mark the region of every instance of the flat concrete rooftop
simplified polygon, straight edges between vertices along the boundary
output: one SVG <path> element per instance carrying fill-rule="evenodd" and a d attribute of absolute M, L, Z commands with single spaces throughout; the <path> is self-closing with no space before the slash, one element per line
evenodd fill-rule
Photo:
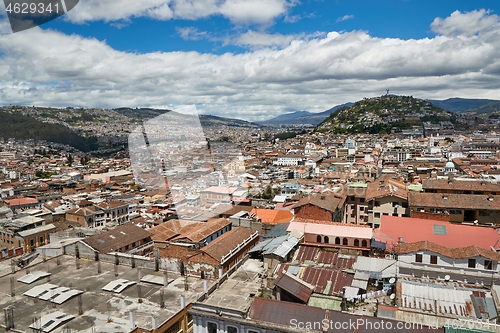
<path fill-rule="evenodd" d="M 3 309 L 13 306 L 15 329 L 26 332 L 31 332 L 30 326 L 34 317 L 40 318 L 52 312 L 59 311 L 76 317 L 56 328 L 51 332 L 63 332 L 68 328 L 74 332 L 127 332 L 131 331 L 130 311 L 134 312 L 136 325 L 142 328 L 151 329 L 152 325 L 152 315 L 157 316 L 160 325 L 181 310 L 181 295 L 185 295 L 185 304 L 194 303 L 204 292 L 204 282 L 198 277 L 187 277 L 188 291 L 185 290 L 185 277 L 168 271 L 168 287 L 139 281 L 139 276 L 153 275 L 158 276 L 158 281 L 163 281 L 164 275 L 162 271 L 156 272 L 150 269 L 118 265 L 118 276 L 115 277 L 115 269 L 113 263 L 100 262 L 101 273 L 98 273 L 98 262 L 84 259 L 79 259 L 80 269 L 76 268 L 76 258 L 71 256 L 60 256 L 28 268 L 30 272 L 41 271 L 51 273 L 50 277 L 44 277 L 30 284 L 26 284 L 16 281 L 27 274 L 26 268 L 0 278 L 0 332 L 6 332 L 4 327 L 5 321 L 3 314 Z M 83 314 L 79 315 L 78 295 L 59 305 L 23 295 L 28 290 L 46 283 L 83 291 L 81 298 Z M 120 294 L 101 290 L 106 284 L 117 279 L 124 279 L 138 283 L 127 288 Z M 11 296 L 11 277 L 14 277 L 15 296 Z M 164 308 L 160 308 L 161 296 L 161 289 L 164 290 Z M 208 288 L 216 282 L 209 279 Z M 138 295 L 142 294 L 141 303 Z"/>
<path fill-rule="evenodd" d="M 253 300 L 253 296 L 259 296 L 261 285 L 261 280 L 258 275 L 264 271 L 263 263 L 258 260 L 252 259 L 248 259 L 225 281 L 221 284 L 219 288 L 215 291 L 205 300 L 201 303 L 207 305 L 245 312 L 251 305 Z"/>

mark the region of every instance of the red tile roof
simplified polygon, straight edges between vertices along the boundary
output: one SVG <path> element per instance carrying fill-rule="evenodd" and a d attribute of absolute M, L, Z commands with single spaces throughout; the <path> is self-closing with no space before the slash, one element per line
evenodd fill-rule
<path fill-rule="evenodd" d="M 487 249 L 482 248 L 475 245 L 470 246 L 466 247 L 456 248 L 451 248 L 439 245 L 426 240 L 414 243 L 402 243 L 397 245 L 396 253 L 400 254 L 411 253 L 426 250 L 434 252 L 440 254 L 449 258 L 458 259 L 470 258 L 477 257 L 482 257 L 497 261 L 500 261 L 500 255 L 498 252 Z"/>
<path fill-rule="evenodd" d="M 396 246 L 399 241 L 399 237 L 403 237 L 403 242 L 408 243 L 413 243 L 426 240 L 439 245 L 449 247 L 465 247 L 475 245 L 484 249 L 489 249 L 492 245 L 495 249 L 500 248 L 500 237 L 497 230 L 489 227 L 475 226 L 471 226 L 439 221 L 404 217 L 382 216 L 381 224 L 380 228 L 373 231 L 375 240 L 387 243 L 386 249 L 390 250 Z M 446 228 L 446 234 L 436 234 L 433 226 L 443 226 L 438 228 Z"/>
<path fill-rule="evenodd" d="M 201 249 L 201 251 L 210 256 L 216 260 L 220 263 L 223 257 L 236 248 L 248 238 L 252 235 L 251 231 L 243 227 L 236 227 L 230 231 L 225 233 L 217 238 L 206 246 Z M 197 261 L 200 256 L 196 256 L 198 257 L 192 259 L 192 261 Z"/>

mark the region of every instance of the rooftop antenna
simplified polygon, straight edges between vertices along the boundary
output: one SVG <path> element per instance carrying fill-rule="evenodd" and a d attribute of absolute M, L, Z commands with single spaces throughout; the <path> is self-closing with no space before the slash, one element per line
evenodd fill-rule
<path fill-rule="evenodd" d="M 386 89 L 386 96 L 390 95 L 389 94 L 390 89 Z"/>

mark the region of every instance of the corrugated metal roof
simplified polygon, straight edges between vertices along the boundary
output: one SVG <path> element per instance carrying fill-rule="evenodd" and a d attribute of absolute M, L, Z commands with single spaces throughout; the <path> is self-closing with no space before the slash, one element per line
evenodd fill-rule
<path fill-rule="evenodd" d="M 298 239 L 291 235 L 283 236 L 265 240 L 259 243 L 248 252 L 257 252 L 261 251 L 263 255 L 267 255 L 272 254 L 276 255 L 282 258 L 286 257 L 291 250 L 299 243 L 299 239 Z"/>
<path fill-rule="evenodd" d="M 494 305 L 492 309 L 487 309 L 489 303 L 484 300 L 492 297 L 491 292 L 483 289 L 479 289 L 469 288 L 457 283 L 440 283 L 434 282 L 432 283 L 413 280 L 401 280 L 401 307 L 413 309 L 434 314 L 467 317 L 487 318 L 491 315 L 496 318 L 496 309 L 493 313 Z"/>
<path fill-rule="evenodd" d="M 275 282 L 275 285 L 286 291 L 301 300 L 307 302 L 313 291 L 314 287 L 286 272 L 278 276 Z"/>
<path fill-rule="evenodd" d="M 249 312 L 249 316 L 252 320 L 278 324 L 290 327 L 291 320 L 294 319 L 298 322 L 321 322 L 325 317 L 325 310 L 304 305 L 260 298 L 255 298 L 252 306 Z"/>
<path fill-rule="evenodd" d="M 298 251 L 296 256 L 296 260 L 300 263 L 311 262 L 322 265 L 328 265 L 329 267 L 342 269 L 347 268 L 352 268 L 355 261 L 355 258 L 349 256 L 339 255 L 328 248 L 323 248 L 315 246 L 309 246 L 301 244 Z"/>
<path fill-rule="evenodd" d="M 396 261 L 397 260 L 366 257 L 359 256 L 354 264 L 353 268 L 360 271 L 368 272 L 372 273 L 369 277 L 376 279 L 395 277 L 397 273 Z"/>
<path fill-rule="evenodd" d="M 342 292 L 342 288 L 346 286 L 351 286 L 353 278 L 353 275 L 345 272 L 339 269 L 320 267 L 300 267 L 300 271 L 296 274 L 297 278 L 313 286 L 314 286 L 314 292 L 326 295 L 338 295 Z M 277 274 L 281 274 L 285 271 L 289 271 L 291 268 L 297 266 L 291 266 L 287 264 L 282 264 L 277 270 Z"/>
<path fill-rule="evenodd" d="M 263 238 L 273 238 L 287 235 L 287 229 L 289 225 L 289 223 L 280 223 L 273 227 L 265 236 L 264 234 Z"/>

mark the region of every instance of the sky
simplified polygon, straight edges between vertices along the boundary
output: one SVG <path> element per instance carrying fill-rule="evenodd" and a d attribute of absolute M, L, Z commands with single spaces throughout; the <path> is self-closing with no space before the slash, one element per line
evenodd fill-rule
<path fill-rule="evenodd" d="M 424 99 L 443 99 L 455 97 L 500 99 L 500 1 L 368 0 L 80 0 L 77 6 L 65 15 L 41 26 L 12 34 L 4 6 L 0 3 L 0 105 L 29 105 L 59 107 L 99 107 L 104 108 L 129 107 L 175 108 L 181 105 L 195 105 L 201 113 L 258 121 L 264 120 L 284 113 L 302 110 L 322 112 L 336 105 L 385 94 L 388 88 L 392 94 L 409 95 Z"/>

